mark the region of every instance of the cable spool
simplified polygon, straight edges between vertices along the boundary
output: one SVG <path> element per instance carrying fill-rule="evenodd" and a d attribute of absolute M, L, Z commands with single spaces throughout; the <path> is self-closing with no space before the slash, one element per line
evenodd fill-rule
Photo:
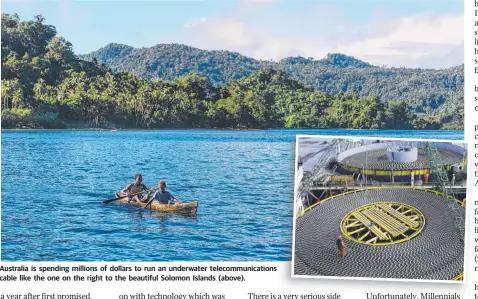
<path fill-rule="evenodd" d="M 456 228 L 452 214 L 447 201 L 442 194 L 417 188 L 371 188 L 341 194 L 327 199 L 307 210 L 296 220 L 294 271 L 294 275 L 308 275 L 410 279 L 450 280 L 463 272 L 464 264 L 464 244 L 460 241 L 465 233 Z M 422 227 L 421 233 L 404 242 L 387 246 L 372 246 L 350 240 L 346 240 L 347 249 L 345 259 L 339 255 L 335 243 L 337 235 L 341 234 L 341 225 L 344 217 L 354 210 L 375 203 L 388 203 L 392 205 L 398 201 L 406 205 L 414 207 L 424 215 L 427 224 Z M 457 212 L 465 218 L 465 210 L 462 206 Z"/>
<path fill-rule="evenodd" d="M 350 174 L 354 172 L 360 172 L 367 175 L 368 178 L 380 181 L 389 181 L 393 178 L 399 181 L 411 181 L 411 171 L 418 175 L 429 173 L 432 166 L 426 151 L 423 147 L 400 144 L 391 146 L 382 142 L 381 144 L 376 144 L 358 147 L 341 153 L 338 158 L 339 173 Z M 462 161 L 462 154 L 458 151 L 444 147 L 437 149 L 443 163 L 447 168 Z"/>

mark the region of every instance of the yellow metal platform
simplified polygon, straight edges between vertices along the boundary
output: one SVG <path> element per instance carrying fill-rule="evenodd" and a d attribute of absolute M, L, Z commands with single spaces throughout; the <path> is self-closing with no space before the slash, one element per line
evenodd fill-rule
<path fill-rule="evenodd" d="M 396 202 L 380 202 L 363 206 L 350 212 L 342 219 L 341 230 L 344 236 L 348 239 L 359 243 L 376 246 L 390 245 L 400 243 L 411 239 L 419 234 L 423 229 L 425 222 L 425 218 L 419 210 L 409 205 Z"/>

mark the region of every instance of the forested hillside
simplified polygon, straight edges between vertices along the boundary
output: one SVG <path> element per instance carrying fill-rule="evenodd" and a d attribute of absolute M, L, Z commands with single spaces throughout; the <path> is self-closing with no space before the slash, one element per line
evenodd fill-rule
<path fill-rule="evenodd" d="M 435 93 L 443 97 L 445 103 L 433 114 L 429 108 L 428 114 L 416 113 L 407 103 L 411 100 L 403 95 L 385 100 L 375 95 L 363 96 L 363 88 L 352 91 L 347 88 L 324 92 L 316 89 L 313 84 L 303 84 L 292 71 L 309 70 L 308 65 L 315 64 L 339 70 L 363 70 L 369 77 L 372 70 L 384 70 L 343 55 L 330 55 L 326 60 L 318 61 L 296 58 L 278 64 L 259 62 L 241 55 L 224 51 L 202 51 L 187 46 L 171 45 L 160 45 L 157 49 L 174 48 L 174 55 L 165 55 L 162 61 L 145 61 L 136 65 L 139 70 L 143 68 L 162 69 L 167 76 L 161 80 L 143 78 L 135 71 L 128 72 L 111 64 L 115 57 L 126 56 L 135 50 L 129 47 L 116 46 L 114 51 L 104 56 L 92 57 L 90 62 L 83 61 L 73 52 L 71 44 L 63 38 L 57 36 L 54 26 L 44 24 L 44 19 L 40 16 L 30 21 L 21 21 L 17 15 L 2 14 L 2 128 L 27 128 L 32 127 L 55 128 L 105 127 L 112 128 L 277 128 L 285 127 L 431 129 L 444 128 L 461 128 L 463 121 L 463 88 L 459 84 L 453 96 L 439 93 L 439 89 L 445 89 L 446 84 L 436 89 L 431 86 L 427 88 L 428 95 Z M 442 74 L 446 79 L 445 71 L 426 71 L 430 74 Z M 189 59 L 191 52 L 203 58 Z M 197 72 L 191 71 L 191 65 L 195 65 Z M 342 79 L 337 70 L 336 79 Z M 275 66 L 288 65 L 286 69 Z M 410 74 L 419 70 L 409 70 Z M 204 59 L 210 63 L 204 64 Z"/>
<path fill-rule="evenodd" d="M 104 63 L 115 72 L 126 72 L 131 73 L 146 79 L 156 79 L 160 80 L 173 81 L 179 77 L 187 75 L 194 74 L 207 78 L 209 82 L 216 86 L 221 85 L 227 82 L 244 78 L 261 68 L 260 62 L 233 52 L 225 51 L 205 51 L 184 45 L 176 44 L 163 44 L 148 48 L 144 48 L 136 49 L 132 47 L 120 44 L 110 44 L 105 47 L 97 51 L 87 55 L 80 55 L 80 58 L 87 61 L 92 61 L 96 58 L 100 63 Z"/>
<path fill-rule="evenodd" d="M 401 98 L 417 112 L 431 112 L 436 109 L 450 98 L 459 96 L 460 88 L 464 82 L 464 69 L 463 65 L 444 70 L 432 70 L 378 67 L 342 54 L 329 54 L 326 58 L 319 60 L 309 59 L 301 57 L 290 57 L 277 62 L 255 60 L 233 52 L 225 51 L 209 51 L 178 44 L 162 44 L 149 48 L 136 49 L 129 46 L 118 44 L 110 44 L 105 47 L 87 55 L 80 55 L 81 58 L 90 61 L 96 59 L 100 62 L 105 64 L 116 72 L 128 72 L 147 79 L 154 79 L 172 81 L 181 76 L 192 74 L 207 78 L 209 82 L 216 86 L 222 85 L 231 81 L 244 78 L 263 68 L 272 68 L 283 71 L 289 76 L 302 84 L 324 92 L 330 95 L 334 95 L 341 91 L 345 92 L 350 91 L 356 92 L 360 96 L 377 96 L 384 102 Z"/>

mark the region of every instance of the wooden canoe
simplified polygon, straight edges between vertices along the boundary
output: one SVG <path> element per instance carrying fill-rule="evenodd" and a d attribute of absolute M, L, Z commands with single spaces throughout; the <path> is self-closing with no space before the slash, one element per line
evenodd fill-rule
<path fill-rule="evenodd" d="M 153 210 L 168 213 L 176 213 L 193 215 L 197 213 L 198 203 L 197 201 L 187 203 L 171 204 L 161 204 L 155 200 L 146 208 Z M 118 203 L 127 204 L 132 204 L 144 208 L 148 203 L 141 203 L 134 201 L 129 202 L 127 197 L 122 199 L 117 200 Z M 126 195 L 126 193 L 117 193 L 115 197 L 121 197 Z"/>

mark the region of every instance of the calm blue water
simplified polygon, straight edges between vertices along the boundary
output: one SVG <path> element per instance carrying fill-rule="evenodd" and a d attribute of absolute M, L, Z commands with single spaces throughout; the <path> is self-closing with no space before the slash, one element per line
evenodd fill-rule
<path fill-rule="evenodd" d="M 285 130 L 251 131 L 173 130 L 169 131 L 6 131 L 2 132 L 1 257 L 3 261 L 119 261 L 215 260 L 220 261 L 285 261 L 291 259 L 293 194 L 293 167 L 296 134 L 430 138 L 437 139 L 463 139 L 463 131 L 379 131 L 357 130 Z M 167 180 L 170 193 L 185 201 L 199 200 L 198 217 L 167 216 L 115 203 L 104 205 L 101 200 L 110 198 L 132 180 L 136 172 L 142 172 L 147 188 L 156 184 L 158 180 Z"/>

